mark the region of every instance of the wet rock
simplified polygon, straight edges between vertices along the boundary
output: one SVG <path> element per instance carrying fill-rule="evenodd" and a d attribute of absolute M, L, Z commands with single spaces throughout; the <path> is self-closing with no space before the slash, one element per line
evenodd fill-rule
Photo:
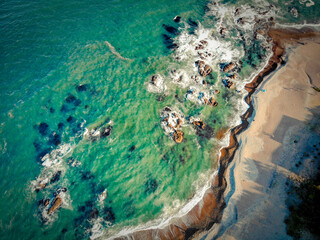
<path fill-rule="evenodd" d="M 44 200 L 43 204 L 44 206 L 48 206 L 50 202 L 50 199 L 45 199 L 47 200 Z"/>
<path fill-rule="evenodd" d="M 67 192 L 67 188 L 65 187 L 61 188 L 60 188 L 56 190 L 53 194 L 54 196 L 58 196 L 61 192 Z"/>
<path fill-rule="evenodd" d="M 204 77 L 210 74 L 212 70 L 211 69 L 208 65 L 206 65 L 202 68 L 199 68 L 199 71 L 200 75 Z"/>
<path fill-rule="evenodd" d="M 50 183 L 54 183 L 60 180 L 61 174 L 62 172 L 61 171 L 57 171 L 52 177 L 50 180 Z"/>
<path fill-rule="evenodd" d="M 290 11 L 291 15 L 295 18 L 298 18 L 299 14 L 298 10 L 294 7 L 293 8 L 292 7 Z"/>
<path fill-rule="evenodd" d="M 183 141 L 184 133 L 180 130 L 176 130 L 173 134 L 173 138 L 176 143 L 181 143 Z"/>
<path fill-rule="evenodd" d="M 243 25 L 245 24 L 245 20 L 242 18 L 238 18 L 237 21 L 238 24 Z"/>
<path fill-rule="evenodd" d="M 201 119 L 200 120 L 196 120 L 192 122 L 193 125 L 202 129 L 206 128 L 205 127 L 205 125 Z"/>
<path fill-rule="evenodd" d="M 36 156 L 37 161 L 41 161 L 42 158 L 51 151 L 51 148 L 47 148 L 43 150 L 37 155 L 37 158 Z"/>
<path fill-rule="evenodd" d="M 112 132 L 112 128 L 114 128 L 110 125 L 107 127 L 102 129 L 101 136 L 102 137 L 104 138 L 110 136 L 111 132 Z"/>
<path fill-rule="evenodd" d="M 43 122 L 38 126 L 38 129 L 39 133 L 43 136 L 47 135 L 49 130 L 49 125 L 47 123 Z"/>
<path fill-rule="evenodd" d="M 76 87 L 76 91 L 79 92 L 83 92 L 88 90 L 88 84 L 81 84 L 77 86 Z"/>
<path fill-rule="evenodd" d="M 213 106 L 217 106 L 218 104 L 218 103 L 212 96 L 209 100 L 208 105 Z"/>
<path fill-rule="evenodd" d="M 234 16 L 235 15 L 236 16 L 240 14 L 240 10 L 242 9 L 238 8 L 235 10 Z"/>
<path fill-rule="evenodd" d="M 174 22 L 179 23 L 181 19 L 181 17 L 179 16 L 175 16 L 173 20 Z"/>
<path fill-rule="evenodd" d="M 225 65 L 224 64 L 223 70 L 224 72 L 228 72 L 234 69 L 236 65 L 232 62 L 229 63 Z"/>
<path fill-rule="evenodd" d="M 158 77 L 154 75 L 151 77 L 151 82 L 150 80 L 151 84 L 152 84 L 156 86 L 158 86 Z"/>
<path fill-rule="evenodd" d="M 225 34 L 227 30 L 226 28 L 222 27 L 221 27 L 219 32 L 221 36 L 222 35 L 226 35 Z"/>
<path fill-rule="evenodd" d="M 52 203 L 49 209 L 48 210 L 48 214 L 52 214 L 51 213 L 56 211 L 61 205 L 62 203 L 62 199 L 58 196 L 56 196 L 52 202 Z"/>
<path fill-rule="evenodd" d="M 50 113 L 54 113 L 55 111 L 55 109 L 51 107 L 50 110 L 49 108 Z"/>
<path fill-rule="evenodd" d="M 236 74 L 233 74 L 228 76 L 230 77 L 228 78 L 232 79 L 236 79 L 237 78 Z"/>
<path fill-rule="evenodd" d="M 225 87 L 229 88 L 233 88 L 234 87 L 234 83 L 233 82 L 226 79 L 225 79 L 222 81 Z"/>

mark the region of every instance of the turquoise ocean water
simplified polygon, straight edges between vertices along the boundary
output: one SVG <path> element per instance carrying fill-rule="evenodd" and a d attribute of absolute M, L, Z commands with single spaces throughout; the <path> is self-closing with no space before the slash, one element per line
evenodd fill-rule
<path fill-rule="evenodd" d="M 235 118 L 243 109 L 241 84 L 263 65 L 270 51 L 270 46 L 263 40 L 252 36 L 252 25 L 238 27 L 229 13 L 239 6 L 245 6 L 251 15 L 266 9 L 281 23 L 319 22 L 320 3 L 316 1 L 310 6 L 313 1 L 267 2 L 259 5 L 253 1 L 222 1 L 216 4 L 206 1 L 185 0 L 169 1 L 108 1 L 14 1 L 0 1 L 0 177 L 0 239 L 82 239 L 113 235 L 124 229 L 156 224 L 178 212 L 206 184 L 208 179 L 217 168 L 217 153 L 222 143 L 214 137 L 216 133 L 231 126 Z M 194 45 L 202 39 L 207 39 L 213 53 L 210 63 L 212 74 L 205 79 L 209 85 L 203 86 L 192 83 L 176 84 L 170 72 L 176 68 L 186 79 L 197 72 L 194 65 Z M 182 126 L 184 141 L 177 145 L 161 126 L 160 112 L 167 106 L 184 116 L 185 122 Z M 229 75 L 222 72 L 220 65 L 231 61 L 242 62 L 237 67 L 236 89 L 229 89 L 224 87 L 221 81 Z M 210 93 L 219 90 L 221 94 L 213 95 L 219 104 L 216 108 L 199 103 L 196 99 L 188 98 L 188 91 L 195 90 Z M 47 198 L 52 200 L 59 191 L 63 201 L 59 210 L 48 215 L 43 203 Z M 150 76 L 158 74 L 163 80 L 167 90 L 156 92 L 148 91 Z M 198 132 L 187 122 L 190 117 L 201 118 L 210 129 Z M 109 130 L 108 136 L 101 138 L 94 134 L 105 129 Z M 222 25 L 228 29 L 226 36 L 220 36 L 218 32 Z M 290 12 L 293 7 L 298 10 L 300 16 L 294 17 Z M 172 19 L 177 15 L 181 16 L 181 23 L 175 23 Z M 44 189 L 37 189 L 41 183 L 47 183 Z"/>

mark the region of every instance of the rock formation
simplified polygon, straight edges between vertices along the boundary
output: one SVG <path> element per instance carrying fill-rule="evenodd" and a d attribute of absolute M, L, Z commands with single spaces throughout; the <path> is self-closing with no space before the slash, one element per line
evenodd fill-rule
<path fill-rule="evenodd" d="M 228 72 L 234 69 L 236 65 L 232 62 L 231 62 L 227 64 L 223 67 L 223 70 L 224 72 Z"/>
<path fill-rule="evenodd" d="M 48 210 L 48 214 L 50 214 L 55 211 L 61 206 L 62 202 L 62 200 L 59 196 L 59 195 L 55 197 L 51 204 L 50 208 Z"/>

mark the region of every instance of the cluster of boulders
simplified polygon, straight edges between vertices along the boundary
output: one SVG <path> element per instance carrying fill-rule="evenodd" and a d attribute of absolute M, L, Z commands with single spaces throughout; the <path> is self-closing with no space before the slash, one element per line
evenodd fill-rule
<path fill-rule="evenodd" d="M 44 199 L 39 201 L 40 206 L 44 207 L 44 212 L 45 210 L 47 214 L 50 214 L 54 212 L 62 205 L 63 201 L 63 195 L 66 191 L 67 193 L 67 188 L 63 187 L 58 189 L 53 193 L 53 197 L 50 199 L 51 198 Z"/>
<path fill-rule="evenodd" d="M 161 113 L 161 125 L 165 132 L 171 136 L 176 143 L 181 143 L 183 140 L 184 133 L 180 130 L 181 126 L 183 123 L 183 116 L 177 111 L 175 111 L 168 107 L 165 107 Z"/>
<path fill-rule="evenodd" d="M 205 49 L 205 48 L 208 44 L 209 43 L 205 40 L 201 40 L 198 45 L 195 46 L 195 50 L 201 50 Z"/>
<path fill-rule="evenodd" d="M 161 76 L 159 75 L 153 75 L 153 77 L 152 75 L 148 84 L 148 91 L 156 93 L 160 93 L 165 91 L 166 87 Z"/>
<path fill-rule="evenodd" d="M 199 74 L 204 77 L 205 77 L 210 74 L 212 70 L 211 69 L 209 65 L 206 65 L 206 63 L 204 61 L 200 60 L 195 62 L 197 63 L 196 64 L 198 67 Z"/>
<path fill-rule="evenodd" d="M 231 71 L 236 67 L 235 63 L 231 62 L 229 63 L 224 65 L 223 67 L 223 71 L 226 73 Z"/>
<path fill-rule="evenodd" d="M 90 140 L 93 141 L 95 141 L 101 138 L 105 138 L 109 136 L 110 136 L 111 133 L 113 128 L 112 125 L 108 125 L 108 126 L 101 127 L 94 129 L 92 129 L 85 134 L 88 135 Z"/>
<path fill-rule="evenodd" d="M 200 119 L 190 118 L 190 123 L 196 127 L 200 128 L 201 129 L 205 129 L 205 125 L 206 126 L 203 121 L 199 118 Z"/>

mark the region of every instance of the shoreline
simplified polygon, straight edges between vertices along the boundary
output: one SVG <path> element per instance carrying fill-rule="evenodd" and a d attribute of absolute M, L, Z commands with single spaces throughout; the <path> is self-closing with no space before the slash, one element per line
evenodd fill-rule
<path fill-rule="evenodd" d="M 215 224 L 221 222 L 222 218 L 222 213 L 226 206 L 224 195 L 227 188 L 226 176 L 229 164 L 231 163 L 239 146 L 237 136 L 248 128 L 249 124 L 248 120 L 254 112 L 252 100 L 252 95 L 263 80 L 277 69 L 279 64 L 283 62 L 282 58 L 285 52 L 285 44 L 293 44 L 304 39 L 310 39 L 320 35 L 312 29 L 303 27 L 300 29 L 270 29 L 267 33 L 273 40 L 272 54 L 263 70 L 259 74 L 254 77 L 254 80 L 244 86 L 248 93 L 244 101 L 250 106 L 247 110 L 241 117 L 242 123 L 231 129 L 229 143 L 228 147 L 221 149 L 220 153 L 218 173 L 216 177 L 211 182 L 211 187 L 207 189 L 202 198 L 188 213 L 181 217 L 172 218 L 167 226 L 161 228 L 150 228 L 129 233 L 125 235 L 114 237 L 111 239 L 125 239 L 129 238 L 136 239 L 188 239 L 203 231 L 208 230 Z"/>
<path fill-rule="evenodd" d="M 273 76 L 267 79 L 260 86 L 265 92 L 258 91 L 254 95 L 254 116 L 251 120 L 250 127 L 239 138 L 240 147 L 236 153 L 234 159 L 227 172 L 226 177 L 230 183 L 226 192 L 226 198 L 227 206 L 221 223 L 217 225 L 203 236 L 203 239 L 278 239 L 291 238 L 286 233 L 285 217 L 288 213 L 286 186 L 288 177 L 296 177 L 303 169 L 299 168 L 301 162 L 297 155 L 303 155 L 297 149 L 305 149 L 306 139 L 310 138 L 312 134 L 306 131 L 307 123 L 314 114 L 319 113 L 320 97 L 312 87 L 314 83 L 320 85 L 319 64 L 310 66 L 312 62 L 318 63 L 320 58 L 315 55 L 320 53 L 320 40 L 318 36 L 316 41 L 310 41 L 306 38 L 288 54 L 288 63 L 276 71 Z M 312 169 L 312 161 L 307 160 L 306 164 L 302 163 L 303 168 Z M 311 81 L 308 71 L 313 72 Z"/>

